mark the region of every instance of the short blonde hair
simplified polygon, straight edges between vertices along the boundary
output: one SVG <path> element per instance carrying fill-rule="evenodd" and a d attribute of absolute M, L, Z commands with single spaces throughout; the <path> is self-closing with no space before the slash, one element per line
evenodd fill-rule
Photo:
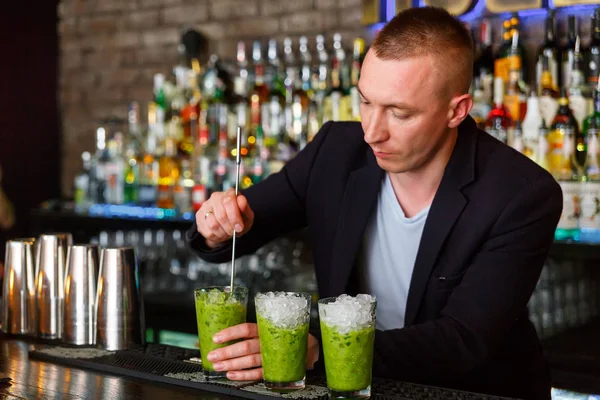
<path fill-rule="evenodd" d="M 386 60 L 401 60 L 409 58 L 425 56 L 432 56 L 437 69 L 448 76 L 449 90 L 451 95 L 468 93 L 473 77 L 474 50 L 471 35 L 469 31 L 462 22 L 445 10 L 437 7 L 424 7 L 420 8 L 411 8 L 399 13 L 381 29 L 375 38 L 371 48 L 378 58 Z"/>

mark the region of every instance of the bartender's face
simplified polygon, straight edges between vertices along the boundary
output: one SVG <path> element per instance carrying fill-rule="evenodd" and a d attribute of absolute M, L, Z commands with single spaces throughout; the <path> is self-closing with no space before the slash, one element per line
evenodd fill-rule
<path fill-rule="evenodd" d="M 370 50 L 364 60 L 358 87 L 361 94 L 361 121 L 365 140 L 372 148 L 381 168 L 392 173 L 399 173 L 417 170 L 429 162 L 448 139 L 449 135 L 448 123 L 451 117 L 449 91 L 446 87 L 448 79 L 435 68 L 430 57 L 413 58 L 399 61 L 380 59 Z"/>

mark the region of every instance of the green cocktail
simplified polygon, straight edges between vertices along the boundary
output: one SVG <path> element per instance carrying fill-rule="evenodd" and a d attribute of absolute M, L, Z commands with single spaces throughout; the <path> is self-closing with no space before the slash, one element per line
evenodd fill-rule
<path fill-rule="evenodd" d="M 370 398 L 375 330 L 375 314 L 376 302 L 374 297 L 367 295 L 360 295 L 355 298 L 343 295 L 338 298 L 327 298 L 319 301 L 319 310 L 322 342 L 326 372 L 327 384 L 331 398 L 341 399 Z"/>
<path fill-rule="evenodd" d="M 298 293 L 271 292 L 265 294 L 261 293 L 257 294 L 255 301 L 265 387 L 275 392 L 287 392 L 305 388 L 306 363 L 311 299 L 308 294 Z"/>
<path fill-rule="evenodd" d="M 213 336 L 217 333 L 226 328 L 246 322 L 246 311 L 248 292 L 247 288 L 240 286 L 235 286 L 233 294 L 229 292 L 229 286 L 226 287 L 208 287 L 195 290 L 195 301 L 199 338 L 199 344 L 202 361 L 202 366 L 204 374 L 207 378 L 221 378 L 226 377 L 226 371 L 215 371 L 212 364 L 207 358 L 208 353 L 215 349 L 227 346 L 232 342 L 218 344 L 214 343 Z"/>

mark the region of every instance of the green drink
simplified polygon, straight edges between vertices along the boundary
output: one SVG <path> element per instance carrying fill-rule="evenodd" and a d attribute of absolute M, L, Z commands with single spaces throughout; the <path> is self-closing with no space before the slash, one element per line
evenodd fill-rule
<path fill-rule="evenodd" d="M 371 394 L 371 388 L 373 353 L 375 333 L 375 316 L 376 302 L 373 296 L 359 294 L 356 298 L 345 295 L 336 298 L 327 298 L 319 301 L 319 310 L 322 342 L 326 372 L 327 384 L 331 398 L 344 399 L 369 398 Z"/>
<path fill-rule="evenodd" d="M 311 299 L 308 294 L 298 293 L 269 292 L 265 294 L 261 293 L 256 295 L 255 301 L 265 387 L 272 391 L 283 393 L 305 388 L 306 362 Z"/>
<path fill-rule="evenodd" d="M 226 377 L 226 371 L 215 371 L 212 364 L 207 358 L 208 353 L 215 349 L 224 347 L 230 345 L 232 342 L 217 344 L 213 342 L 213 336 L 224 329 L 246 322 L 246 309 L 248 293 L 248 289 L 240 286 L 235 286 L 233 294 L 231 294 L 228 287 L 208 287 L 195 290 L 195 301 L 199 338 L 200 350 L 204 375 L 208 378 L 222 378 Z"/>

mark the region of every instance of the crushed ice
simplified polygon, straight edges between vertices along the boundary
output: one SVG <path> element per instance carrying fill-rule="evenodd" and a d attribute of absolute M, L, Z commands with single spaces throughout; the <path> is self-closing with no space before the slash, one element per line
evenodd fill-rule
<path fill-rule="evenodd" d="M 310 301 L 293 293 L 281 292 L 268 292 L 256 294 L 255 302 L 257 314 L 266 319 L 277 327 L 290 328 L 294 328 L 309 321 Z"/>
<path fill-rule="evenodd" d="M 373 326 L 375 319 L 374 311 L 372 312 L 373 304 L 376 300 L 375 296 L 364 294 L 360 294 L 354 297 L 344 294 L 338 297 L 335 301 L 328 303 L 319 303 L 319 315 L 322 322 L 336 329 L 342 334 L 346 334 L 354 330 L 358 330 Z"/>

